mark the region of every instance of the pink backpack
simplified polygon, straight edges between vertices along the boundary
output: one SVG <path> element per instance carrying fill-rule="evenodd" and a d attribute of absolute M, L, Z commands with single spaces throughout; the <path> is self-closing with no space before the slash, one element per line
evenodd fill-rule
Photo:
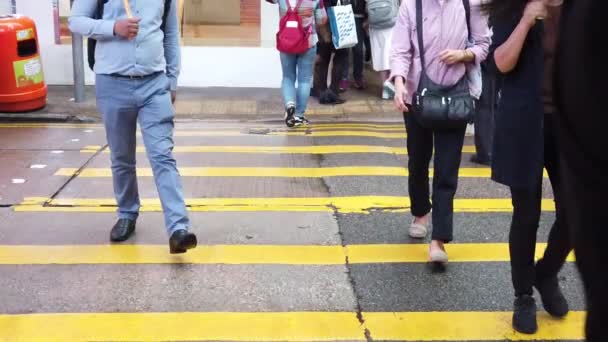
<path fill-rule="evenodd" d="M 310 42 L 309 40 L 312 33 L 312 25 L 305 29 L 302 25 L 302 20 L 298 12 L 303 0 L 298 0 L 296 7 L 292 8 L 289 0 L 285 0 L 287 5 L 287 14 L 281 19 L 277 36 L 277 49 L 281 52 L 289 54 L 302 54 L 308 51 Z"/>

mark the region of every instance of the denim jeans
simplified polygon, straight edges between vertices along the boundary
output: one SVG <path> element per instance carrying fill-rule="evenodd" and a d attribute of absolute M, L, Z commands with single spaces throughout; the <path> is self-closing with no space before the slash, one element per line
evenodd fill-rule
<path fill-rule="evenodd" d="M 103 117 L 107 139 L 110 148 L 114 191 L 118 207 L 118 216 L 122 219 L 136 220 L 139 214 L 140 203 L 136 173 L 136 133 L 138 121 L 140 126 L 144 143 L 153 172 L 163 211 L 168 235 L 171 236 L 176 230 L 188 230 L 189 221 L 184 200 L 180 176 L 172 153 L 173 147 L 174 112 L 170 95 L 170 81 L 163 72 L 144 79 L 133 79 L 121 78 L 105 75 L 97 75 L 96 82 L 97 107 Z"/>
<path fill-rule="evenodd" d="M 282 88 L 282 92 L 285 108 L 296 105 L 296 117 L 303 117 L 306 111 L 310 94 L 314 66 L 316 55 L 316 47 L 312 47 L 306 53 L 297 55 L 282 53 L 280 55 L 283 73 Z M 297 81 L 297 89 L 296 86 L 296 79 Z"/>

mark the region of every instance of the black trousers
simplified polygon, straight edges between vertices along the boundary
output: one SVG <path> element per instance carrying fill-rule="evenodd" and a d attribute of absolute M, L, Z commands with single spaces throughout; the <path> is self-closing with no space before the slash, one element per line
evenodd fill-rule
<path fill-rule="evenodd" d="M 608 185 L 605 181 L 596 183 L 588 180 L 598 177 L 606 177 L 607 168 L 590 169 L 586 171 L 575 169 L 567 165 L 562 165 L 561 170 L 563 174 L 562 184 L 564 191 L 567 195 L 564 200 L 565 214 L 576 252 L 577 265 L 583 280 L 586 295 L 587 311 L 586 334 L 588 342 L 601 342 L 608 341 L 608 331 L 606 325 L 608 321 L 608 249 L 606 245 L 608 238 L 608 208 L 606 198 L 608 191 Z"/>
<path fill-rule="evenodd" d="M 466 129 L 466 125 L 459 129 L 451 131 L 435 131 L 422 127 L 414 117 L 405 113 L 404 117 L 407 131 L 407 146 L 409 158 L 408 168 L 409 172 L 409 193 L 411 201 L 411 211 L 413 216 L 418 217 L 424 216 L 432 210 L 433 230 L 432 239 L 451 243 L 453 239 L 453 201 L 458 185 L 458 174 L 461 161 L 462 151 Z M 429 166 L 435 146 L 432 205 L 430 200 L 429 181 Z"/>
<path fill-rule="evenodd" d="M 491 156 L 493 141 L 495 123 L 494 119 L 496 100 L 496 86 L 495 77 L 492 71 L 484 64 L 482 64 L 482 83 L 483 87 L 482 94 L 477 104 L 476 113 L 474 122 L 475 130 L 475 138 L 476 154 L 479 161 L 491 161 Z"/>
<path fill-rule="evenodd" d="M 333 65 L 330 89 L 337 95 L 339 92 L 339 84 L 344 73 L 345 67 L 347 67 L 347 63 L 349 54 L 347 49 L 336 50 L 332 42 L 327 43 L 325 42 L 319 42 L 317 46 L 317 54 L 319 58 L 315 66 L 314 81 L 314 88 L 319 94 L 323 92 L 327 89 L 327 82 L 329 66 L 332 60 L 332 54 L 335 54 L 333 60 Z"/>
<path fill-rule="evenodd" d="M 596 42 L 605 37 L 604 25 L 608 2 L 601 0 L 565 0 L 562 12 L 562 26 L 560 30 L 560 47 L 556 54 L 556 97 L 559 108 L 559 131 L 561 184 L 565 195 L 563 199 L 566 217 L 576 251 L 577 263 L 584 283 L 587 303 L 587 323 L 586 327 L 587 341 L 596 342 L 608 342 L 608 271 L 608 249 L 605 244 L 608 239 L 608 202 L 605 197 L 608 192 L 608 159 L 606 155 L 606 129 L 608 122 L 605 97 L 606 81 L 606 69 L 604 57 L 599 51 Z"/>
<path fill-rule="evenodd" d="M 565 220 L 561 198 L 563 192 L 559 185 L 560 172 L 559 167 L 559 156 L 555 140 L 554 119 L 552 115 L 545 115 L 544 141 L 544 163 L 550 178 L 553 189 L 556 206 L 556 218 L 548 239 L 548 246 L 542 259 L 535 266 L 535 251 L 541 211 L 542 185 L 541 181 L 536 189 L 521 189 L 511 188 L 513 206 L 514 210 L 509 239 L 513 284 L 516 296 L 533 295 L 533 287 L 535 279 L 544 279 L 556 276 L 564 264 L 567 257 L 573 247 L 569 237 L 568 227 Z"/>
<path fill-rule="evenodd" d="M 353 75 L 354 81 L 363 81 L 364 65 L 364 58 L 365 34 L 363 26 L 364 22 L 364 18 L 356 18 L 356 25 L 358 40 L 358 44 L 352 48 Z M 345 72 L 346 78 L 348 78 L 348 68 Z"/>

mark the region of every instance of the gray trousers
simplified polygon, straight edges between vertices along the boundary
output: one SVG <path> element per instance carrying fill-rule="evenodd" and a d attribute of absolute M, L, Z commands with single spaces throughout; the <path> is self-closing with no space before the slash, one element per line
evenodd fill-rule
<path fill-rule="evenodd" d="M 139 196 L 136 172 L 136 130 L 139 122 L 144 143 L 153 172 L 162 207 L 169 236 L 179 229 L 186 230 L 190 227 L 184 199 L 180 177 L 172 152 L 174 145 L 173 137 L 174 121 L 174 109 L 171 102 L 169 81 L 164 72 L 144 79 L 134 79 L 122 78 L 105 75 L 97 75 L 96 82 L 97 108 L 103 117 L 107 139 L 111 152 L 114 193 L 117 201 L 119 218 L 136 220 L 141 206 Z"/>

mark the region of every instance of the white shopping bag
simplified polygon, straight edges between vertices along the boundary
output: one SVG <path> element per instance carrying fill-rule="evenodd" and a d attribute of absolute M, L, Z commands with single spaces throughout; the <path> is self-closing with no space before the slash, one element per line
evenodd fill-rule
<path fill-rule="evenodd" d="M 352 5 L 342 5 L 341 0 L 339 0 L 336 6 L 328 8 L 328 14 L 332 35 L 332 40 L 336 49 L 342 49 L 351 48 L 358 44 L 358 39 L 353 8 Z"/>

